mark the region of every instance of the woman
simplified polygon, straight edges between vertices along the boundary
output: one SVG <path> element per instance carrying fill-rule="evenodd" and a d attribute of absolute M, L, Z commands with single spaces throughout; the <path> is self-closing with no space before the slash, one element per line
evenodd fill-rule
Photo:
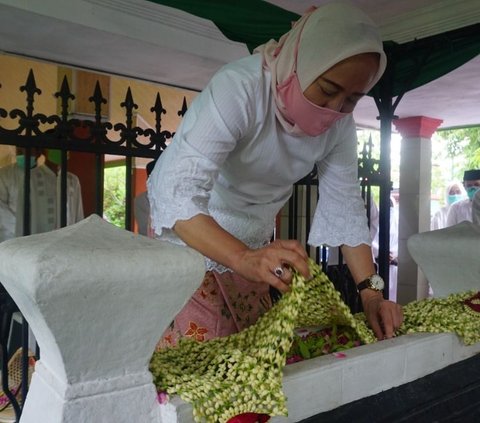
<path fill-rule="evenodd" d="M 356 128 L 351 114 L 358 100 L 369 91 L 382 75 L 386 62 L 381 40 L 373 23 L 359 10 L 348 3 L 334 2 L 307 13 L 277 42 L 272 40 L 256 49 L 255 54 L 223 67 L 192 104 L 177 131 L 172 143 L 161 156 L 149 180 L 149 196 L 152 209 L 152 225 L 159 239 L 189 245 L 207 257 L 207 274 L 198 291 L 177 317 L 165 334 L 160 347 L 176 341 L 179 336 L 192 336 L 199 340 L 230 334 L 250 325 L 269 307 L 269 284 L 282 292 L 288 291 L 292 276 L 290 268 L 296 268 L 304 277 L 309 277 L 306 252 L 298 241 L 279 240 L 269 243 L 274 227 L 275 216 L 289 198 L 294 183 L 310 172 L 316 163 L 319 175 L 319 200 L 308 239 L 311 245 L 341 246 L 344 257 L 357 284 L 367 285 L 368 279 L 375 275 L 365 211 L 357 179 L 357 151 Z M 365 313 L 378 339 L 391 338 L 403 319 L 401 307 L 383 299 L 381 291 L 367 288 L 360 293 Z"/>
<path fill-rule="evenodd" d="M 442 229 L 447 227 L 447 219 L 448 211 L 451 205 L 456 202 L 462 200 L 467 196 L 465 190 L 460 182 L 452 182 L 446 187 L 445 196 L 445 206 L 441 207 L 434 215 L 431 221 L 431 230 L 435 230 Z"/>

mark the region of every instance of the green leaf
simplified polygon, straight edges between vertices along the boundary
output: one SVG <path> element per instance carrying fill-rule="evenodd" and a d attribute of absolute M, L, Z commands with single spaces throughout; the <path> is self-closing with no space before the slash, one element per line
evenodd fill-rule
<path fill-rule="evenodd" d="M 304 340 L 299 340 L 299 348 L 301 356 L 305 359 L 307 359 L 311 358 L 311 355 L 308 346 L 302 341 Z"/>

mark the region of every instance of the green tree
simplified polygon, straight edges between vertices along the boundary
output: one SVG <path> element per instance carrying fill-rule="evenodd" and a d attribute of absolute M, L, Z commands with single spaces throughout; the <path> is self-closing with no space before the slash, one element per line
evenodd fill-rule
<path fill-rule="evenodd" d="M 466 128 L 445 130 L 438 131 L 438 135 L 446 141 L 447 153 L 448 157 L 453 160 L 462 154 L 466 159 L 465 168 L 471 169 L 474 168 L 480 168 L 480 127 L 470 127 Z M 460 169 L 458 177 L 466 169 Z"/>
<path fill-rule="evenodd" d="M 435 133 L 432 138 L 432 180 L 431 185 L 432 199 L 437 207 L 444 205 L 445 195 L 445 188 L 453 181 L 461 181 L 463 178 L 463 172 L 467 169 L 480 168 L 480 127 L 472 127 L 456 129 L 440 130 Z"/>
<path fill-rule="evenodd" d="M 105 167 L 104 180 L 104 217 L 111 223 L 122 228 L 125 228 L 125 200 L 126 194 L 125 185 L 126 169 L 124 165 L 106 168 Z"/>
<path fill-rule="evenodd" d="M 466 147 L 464 151 L 468 161 L 468 169 L 480 168 L 480 127 L 465 128 L 466 136 L 469 140 L 469 142 Z"/>

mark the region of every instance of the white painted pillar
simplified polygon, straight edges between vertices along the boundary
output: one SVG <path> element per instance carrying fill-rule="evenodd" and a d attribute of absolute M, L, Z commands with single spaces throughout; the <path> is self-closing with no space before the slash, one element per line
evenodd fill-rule
<path fill-rule="evenodd" d="M 418 233 L 430 230 L 431 173 L 431 136 L 442 122 L 442 120 L 421 116 L 417 116 L 394 120 L 394 125 L 402 136 L 400 170 L 399 203 L 398 266 L 397 300 L 401 305 L 417 299 L 427 298 L 428 293 L 428 283 L 425 277 L 408 252 L 407 243 L 409 237 Z"/>
<path fill-rule="evenodd" d="M 204 261 L 202 256 L 189 248 L 171 245 L 120 229 L 93 215 L 79 223 L 53 232 L 14 239 L 0 244 L 0 279 L 30 324 L 41 350 L 41 360 L 37 362 L 20 423 L 85 423 L 160 422 L 160 415 L 156 392 L 148 366 L 157 341 L 174 316 L 191 296 L 200 284 L 204 273 Z"/>

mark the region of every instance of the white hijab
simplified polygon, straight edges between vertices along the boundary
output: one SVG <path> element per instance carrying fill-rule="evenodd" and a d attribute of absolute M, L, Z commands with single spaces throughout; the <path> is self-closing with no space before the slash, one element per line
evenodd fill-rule
<path fill-rule="evenodd" d="M 386 59 L 381 38 L 376 26 L 370 18 L 360 9 L 348 2 L 340 1 L 335 1 L 309 11 L 302 16 L 294 25 L 291 30 L 282 36 L 278 42 L 273 39 L 255 49 L 255 52 L 260 52 L 263 56 L 264 67 L 270 70 L 272 77 L 272 83 L 271 87 L 277 106 L 277 117 L 287 131 L 292 132 L 293 126 L 278 112 L 284 107 L 277 94 L 277 86 L 286 80 L 296 68 L 300 86 L 303 91 L 322 74 L 336 64 L 345 59 L 358 54 L 373 52 L 380 54 L 380 64 L 376 75 L 367 91 L 371 89 L 378 81 L 386 68 Z M 295 50 L 299 39 L 297 62 L 295 64 Z"/>

